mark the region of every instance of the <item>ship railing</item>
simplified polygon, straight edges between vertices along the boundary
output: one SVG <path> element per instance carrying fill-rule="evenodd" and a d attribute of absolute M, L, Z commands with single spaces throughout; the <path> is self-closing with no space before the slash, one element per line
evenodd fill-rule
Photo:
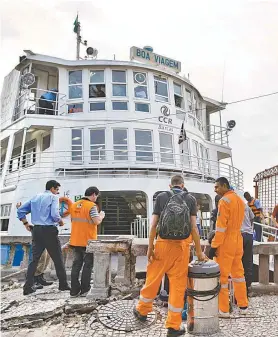
<path fill-rule="evenodd" d="M 148 238 L 149 236 L 150 229 L 149 224 L 149 219 L 147 218 L 138 218 L 140 219 L 135 219 L 131 224 L 131 235 L 133 235 L 137 237 L 138 238 Z"/>
<path fill-rule="evenodd" d="M 18 97 L 15 103 L 14 113 L 13 117 L 13 121 L 14 121 L 27 114 L 52 115 L 52 116 L 64 114 L 66 113 L 66 95 L 59 92 L 41 89 L 39 88 L 32 88 L 28 89 L 25 89 L 23 93 Z M 56 95 L 56 100 L 48 100 L 40 97 L 46 93 L 52 93 Z M 41 107 L 42 103 L 47 107 Z"/>
<path fill-rule="evenodd" d="M 128 177 L 141 175 L 152 178 L 170 176 L 176 173 L 182 174 L 187 179 L 208 182 L 214 182 L 215 179 L 221 176 L 226 177 L 235 188 L 241 190 L 243 189 L 243 173 L 236 168 L 224 163 L 186 154 L 175 154 L 171 152 L 156 152 L 147 150 L 142 146 L 138 147 L 137 151 L 130 151 L 126 149 L 118 148 L 112 150 L 104 149 L 99 146 L 91 145 L 91 151 L 83 151 L 76 146 L 74 150 L 70 151 L 58 151 L 52 152 L 47 150 L 43 152 L 32 152 L 26 160 L 26 154 L 21 158 L 11 158 L 9 171 L 6 177 L 5 185 L 15 184 L 20 180 L 45 179 L 55 176 L 62 178 L 82 178 L 92 176 L 103 177 L 107 176 Z"/>
<path fill-rule="evenodd" d="M 229 131 L 231 130 L 225 127 L 214 125 L 208 125 L 206 129 L 206 136 L 207 140 L 213 143 L 225 146 L 229 146 Z"/>
<path fill-rule="evenodd" d="M 270 225 L 264 224 L 262 223 L 254 222 L 254 225 L 262 227 L 261 228 L 261 235 L 260 242 L 267 242 L 265 241 L 272 242 L 278 242 L 278 227 L 275 226 L 274 222 L 271 222 L 271 218 L 270 221 Z M 257 241 L 259 241 L 258 239 Z"/>
<path fill-rule="evenodd" d="M 148 218 L 139 218 L 134 220 L 131 224 L 130 231 L 130 233 L 138 238 L 149 238 L 150 228 L 150 222 Z M 201 221 L 199 230 L 200 238 L 204 240 L 207 240 L 209 232 L 210 232 L 210 220 L 209 218 L 207 219 L 202 219 Z"/>

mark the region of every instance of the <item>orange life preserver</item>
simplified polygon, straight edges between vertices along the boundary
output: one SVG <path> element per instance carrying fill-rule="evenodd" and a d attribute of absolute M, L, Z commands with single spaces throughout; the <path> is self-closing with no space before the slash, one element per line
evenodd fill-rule
<path fill-rule="evenodd" d="M 70 208 L 73 203 L 69 198 L 65 197 L 60 197 L 59 200 L 60 206 L 59 208 L 60 212 L 60 216 L 63 218 L 69 215 L 70 213 Z"/>

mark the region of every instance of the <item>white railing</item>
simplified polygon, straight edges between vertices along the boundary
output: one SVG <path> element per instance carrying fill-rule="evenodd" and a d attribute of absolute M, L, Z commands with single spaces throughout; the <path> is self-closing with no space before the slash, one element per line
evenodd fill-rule
<path fill-rule="evenodd" d="M 36 88 L 32 88 L 30 89 L 25 89 L 23 93 L 17 98 L 14 111 L 13 120 L 14 121 L 27 114 L 33 114 L 56 115 L 66 114 L 66 95 L 58 92 Z M 52 101 L 41 98 L 41 96 L 48 92 L 52 93 L 56 95 L 56 100 Z M 41 107 L 39 102 L 48 104 L 48 106 Z"/>
<path fill-rule="evenodd" d="M 261 235 L 261 242 L 270 241 L 278 242 L 278 229 L 275 225 L 271 223 L 271 225 L 263 224 L 256 222 L 254 222 L 254 225 L 260 226 L 262 228 Z M 269 219 L 270 221 L 272 220 L 270 219 Z"/>
<path fill-rule="evenodd" d="M 208 141 L 218 144 L 226 146 L 229 146 L 229 136 L 228 138 L 229 132 L 230 130 L 224 127 L 219 126 L 215 125 L 208 125 L 207 128 L 206 137 Z"/>
<path fill-rule="evenodd" d="M 214 182 L 215 179 L 221 176 L 227 177 L 231 184 L 237 189 L 242 190 L 243 186 L 243 175 L 241 171 L 227 164 L 205 159 L 199 157 L 182 154 L 165 153 L 140 150 L 136 151 L 120 150 L 93 149 L 89 151 L 76 150 L 70 151 L 48 151 L 33 153 L 27 162 L 26 155 L 21 158 L 12 158 L 10 162 L 10 169 L 6 177 L 5 185 L 16 184 L 19 180 L 46 179 L 56 177 L 60 179 L 95 177 L 109 177 L 114 176 L 121 177 L 141 176 L 153 178 L 156 177 L 168 176 L 179 173 L 184 175 L 186 179 L 208 182 Z"/>
<path fill-rule="evenodd" d="M 133 235 L 139 238 L 149 238 L 150 227 L 149 226 L 149 219 L 147 218 L 141 218 L 134 220 L 131 224 L 131 235 Z"/>

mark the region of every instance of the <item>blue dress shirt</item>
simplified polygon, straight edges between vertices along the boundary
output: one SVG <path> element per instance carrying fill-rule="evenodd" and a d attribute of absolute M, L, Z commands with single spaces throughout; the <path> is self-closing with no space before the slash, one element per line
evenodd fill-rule
<path fill-rule="evenodd" d="M 59 199 L 57 195 L 55 195 L 49 191 L 44 191 L 46 192 L 38 194 L 30 200 L 25 203 L 20 207 L 18 208 L 17 213 L 19 220 L 25 218 L 28 213 L 31 213 L 31 221 L 33 225 L 39 225 L 46 226 L 53 225 L 57 226 L 59 221 L 62 219 L 59 213 Z"/>

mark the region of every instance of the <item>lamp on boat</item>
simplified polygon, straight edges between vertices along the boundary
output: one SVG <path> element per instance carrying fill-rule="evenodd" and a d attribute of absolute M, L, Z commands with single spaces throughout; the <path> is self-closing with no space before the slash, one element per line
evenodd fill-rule
<path fill-rule="evenodd" d="M 236 125 L 236 124 L 235 120 L 229 120 L 231 121 L 227 121 L 227 128 L 230 132 Z"/>

